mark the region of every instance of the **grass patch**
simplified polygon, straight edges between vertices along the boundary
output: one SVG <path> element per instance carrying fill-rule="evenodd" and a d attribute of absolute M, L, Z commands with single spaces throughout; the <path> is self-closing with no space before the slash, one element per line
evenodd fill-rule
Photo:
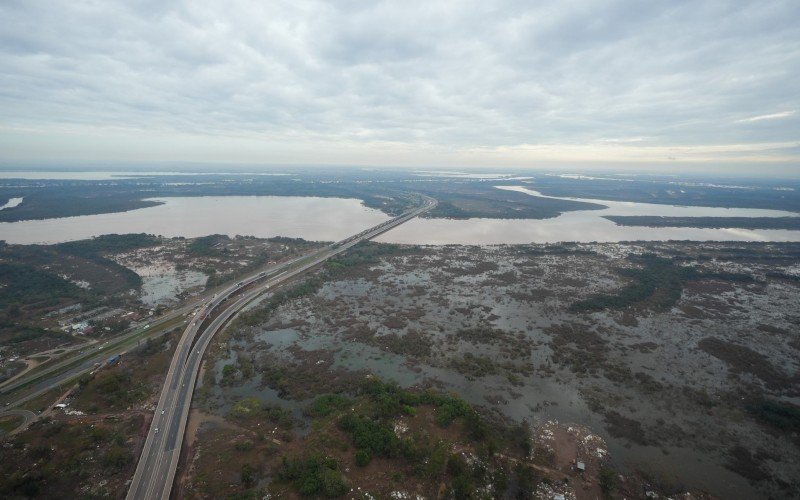
<path fill-rule="evenodd" d="M 13 430 L 18 427 L 21 423 L 22 417 L 15 415 L 10 416 L 0 417 L 0 432 L 7 433 Z"/>

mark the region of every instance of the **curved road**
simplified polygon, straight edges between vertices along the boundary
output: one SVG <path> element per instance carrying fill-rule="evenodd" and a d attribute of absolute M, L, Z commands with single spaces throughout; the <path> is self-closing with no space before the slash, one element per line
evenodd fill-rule
<path fill-rule="evenodd" d="M 11 409 L 1 412 L 0 413 L 0 418 L 10 416 L 15 416 L 22 417 L 22 420 L 18 426 L 14 429 L 8 432 L 12 435 L 26 428 L 32 421 L 36 419 L 37 415 L 31 411 L 22 409 Z"/>
<path fill-rule="evenodd" d="M 210 302 L 201 308 L 187 327 L 179 342 L 169 368 L 156 409 L 128 494 L 126 499 L 168 499 L 174 480 L 194 389 L 203 354 L 214 335 L 221 329 L 246 305 L 266 291 L 320 264 L 326 260 L 343 252 L 362 241 L 371 239 L 435 207 L 435 199 L 425 197 L 423 206 L 311 254 L 274 267 L 244 280 L 215 295 Z M 220 307 L 224 307 L 204 330 L 202 328 L 207 315 Z"/>

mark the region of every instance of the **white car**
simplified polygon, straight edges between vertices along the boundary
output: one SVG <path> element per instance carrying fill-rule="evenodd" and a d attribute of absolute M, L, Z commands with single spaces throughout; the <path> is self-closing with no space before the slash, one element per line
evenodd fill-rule
<path fill-rule="evenodd" d="M 158 428 L 155 428 L 154 434 L 158 434 L 159 430 Z"/>
<path fill-rule="evenodd" d="M 165 411 L 166 410 L 162 410 L 161 413 L 161 415 L 164 415 Z"/>

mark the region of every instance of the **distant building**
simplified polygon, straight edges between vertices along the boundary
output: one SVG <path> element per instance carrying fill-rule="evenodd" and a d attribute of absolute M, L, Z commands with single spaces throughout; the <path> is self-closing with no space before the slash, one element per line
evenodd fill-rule
<path fill-rule="evenodd" d="M 89 327 L 88 322 L 84 321 L 83 322 L 75 323 L 71 325 L 70 326 L 70 330 L 75 333 L 84 333 Z"/>
<path fill-rule="evenodd" d="M 581 461 L 577 461 L 576 463 L 576 467 L 578 471 L 583 472 L 585 472 L 586 468 L 585 463 Z"/>
<path fill-rule="evenodd" d="M 123 316 L 123 317 L 132 321 L 136 321 L 140 319 L 142 315 L 135 311 L 131 311 L 124 315 Z"/>

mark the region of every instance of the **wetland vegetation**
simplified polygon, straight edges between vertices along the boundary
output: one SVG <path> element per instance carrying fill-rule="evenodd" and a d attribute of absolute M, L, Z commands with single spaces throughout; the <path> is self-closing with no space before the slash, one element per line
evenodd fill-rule
<path fill-rule="evenodd" d="M 358 388 L 369 375 L 401 383 L 392 390 L 423 394 L 427 391 L 454 391 L 481 414 L 515 427 L 526 419 L 532 436 L 551 428 L 556 435 L 567 430 L 548 426 L 551 419 L 588 426 L 607 440 L 612 462 L 593 458 L 594 487 L 612 487 L 607 470 L 624 471 L 626 479 L 615 488 L 647 487 L 675 493 L 684 488 L 730 497 L 769 493 L 781 497 L 793 487 L 798 444 L 778 438 L 780 430 L 794 429 L 797 407 L 781 399 L 797 396 L 796 340 L 789 334 L 800 320 L 792 311 L 799 292 L 794 281 L 774 277 L 776 273 L 793 276 L 797 244 L 661 243 L 536 245 L 484 247 L 386 247 L 367 245 L 317 273 L 312 286 L 300 285 L 303 293 L 277 294 L 253 309 L 215 349 L 216 366 L 233 365 L 237 375 L 224 391 L 205 386 L 204 412 L 224 412 L 240 397 L 255 397 L 293 412 L 298 439 L 316 439 L 319 418 L 345 414 L 366 395 Z M 379 412 L 370 402 L 365 417 L 331 421 L 328 433 L 345 433 L 330 443 L 346 443 L 350 454 L 337 455 L 337 468 L 351 487 L 366 486 L 360 471 L 377 460 L 401 460 L 403 450 Z M 440 410 L 385 398 L 395 420 L 430 411 L 434 424 Z M 702 466 L 687 467 L 686 457 L 703 457 Z M 742 474 L 743 463 L 752 463 L 759 474 Z M 444 476 L 449 487 L 455 487 L 455 476 Z M 290 473 L 285 484 L 298 491 Z M 541 450 L 532 456 L 542 460 L 549 454 Z M 264 473 L 272 468 L 264 463 L 255 469 Z"/>

